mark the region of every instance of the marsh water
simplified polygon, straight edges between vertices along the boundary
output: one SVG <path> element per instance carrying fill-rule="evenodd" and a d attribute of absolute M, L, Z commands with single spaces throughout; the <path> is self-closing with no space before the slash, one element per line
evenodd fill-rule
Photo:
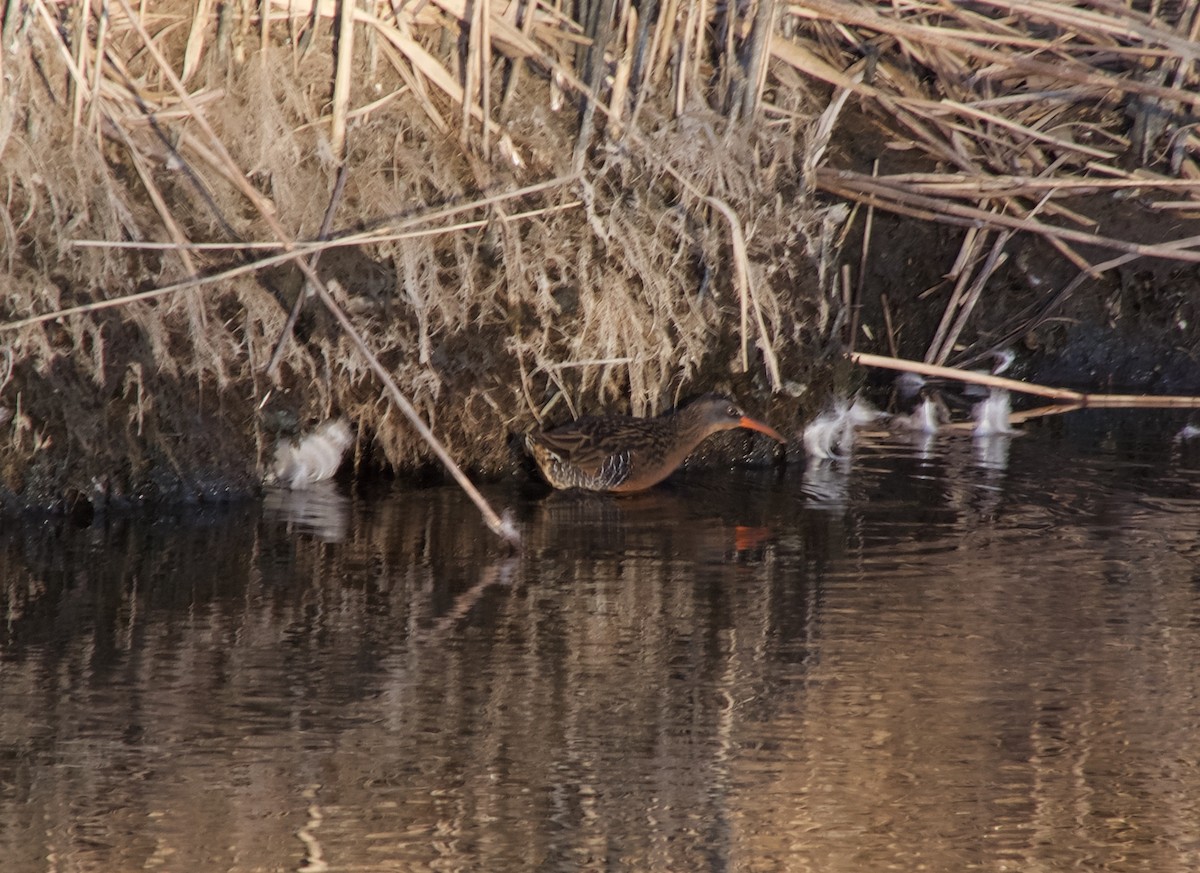
<path fill-rule="evenodd" d="M 1111 412 L 1032 421 L 1018 438 L 864 436 L 846 460 L 686 472 L 646 495 L 621 499 L 554 494 L 518 484 L 492 485 L 487 496 L 514 511 L 526 545 L 517 556 L 502 551 L 455 488 L 335 487 L 304 495 L 270 494 L 264 501 L 92 521 L 7 521 L 0 539 L 0 856 L 5 873 L 41 871 L 878 871 L 1200 870 L 1200 445 L 1175 441 L 1183 416 Z"/>

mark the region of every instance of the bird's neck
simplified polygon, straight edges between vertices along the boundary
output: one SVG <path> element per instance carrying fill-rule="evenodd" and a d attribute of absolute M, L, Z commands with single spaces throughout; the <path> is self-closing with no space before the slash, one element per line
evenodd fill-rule
<path fill-rule="evenodd" d="M 681 411 L 671 416 L 670 424 L 675 435 L 681 457 L 685 457 L 701 443 L 711 435 L 724 428 L 716 424 L 689 408 Z"/>

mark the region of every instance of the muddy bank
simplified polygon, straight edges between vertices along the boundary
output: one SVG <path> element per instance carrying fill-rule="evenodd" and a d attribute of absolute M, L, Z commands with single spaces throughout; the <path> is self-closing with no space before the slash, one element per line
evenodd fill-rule
<path fill-rule="evenodd" d="M 1164 93 L 1126 73 L 1142 53 L 1095 62 L 1091 49 L 1111 36 L 1092 21 L 1003 20 L 1000 48 L 1040 39 L 1064 56 L 1064 77 L 1079 93 L 1031 98 L 1043 114 L 967 125 L 927 106 L 931 98 L 992 99 L 996 85 L 1049 88 L 1048 72 L 994 62 L 994 80 L 963 78 L 948 58 L 977 49 L 949 41 L 930 51 L 928 15 L 943 33 L 965 26 L 962 10 L 913 9 L 892 20 L 870 5 L 821 0 L 820 21 L 795 11 L 682 9 L 680 19 L 582 7 L 577 21 L 554 11 L 493 4 L 485 28 L 472 11 L 445 0 L 396 12 L 387 4 L 363 4 L 352 23 L 304 5 L 280 5 L 266 22 L 254 10 L 162 3 L 144 20 L 123 7 L 104 20 L 87 7 L 55 6 L 56 22 L 5 12 L 0 120 L 0 178 L 5 184 L 0 312 L 0 506 L 88 510 L 148 500 L 218 500 L 255 491 L 276 444 L 336 415 L 354 422 L 356 470 L 428 471 L 431 457 L 311 289 L 318 278 L 456 460 L 478 477 L 522 471 L 512 435 L 603 409 L 653 414 L 710 389 L 730 394 L 788 434 L 861 376 L 842 362 L 846 347 L 963 363 L 999 344 L 1018 348 L 1024 374 L 1075 385 L 1189 392 L 1196 345 L 1194 246 L 1161 247 L 1198 232 L 1187 198 L 1195 175 L 1190 70 L 1172 79 L 1179 98 L 1152 134 L 1135 99 Z M 1133 10 L 1143 44 L 1172 47 L 1188 22 L 1156 22 Z M 1132 244 L 1160 250 L 1106 267 Z M 986 290 L 957 311 L 955 288 Z"/>

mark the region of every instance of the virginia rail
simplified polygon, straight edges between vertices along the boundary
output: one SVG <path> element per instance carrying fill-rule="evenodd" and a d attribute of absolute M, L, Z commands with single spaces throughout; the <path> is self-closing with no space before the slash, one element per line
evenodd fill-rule
<path fill-rule="evenodd" d="M 699 444 L 714 433 L 741 427 L 761 432 L 782 443 L 787 441 L 769 425 L 749 417 L 731 400 L 717 395 L 706 395 L 678 411 L 654 418 L 619 416 L 586 417 L 548 432 L 526 434 L 526 445 L 546 480 L 557 489 L 574 488 L 605 492 L 633 492 L 650 488 L 674 472 Z"/>

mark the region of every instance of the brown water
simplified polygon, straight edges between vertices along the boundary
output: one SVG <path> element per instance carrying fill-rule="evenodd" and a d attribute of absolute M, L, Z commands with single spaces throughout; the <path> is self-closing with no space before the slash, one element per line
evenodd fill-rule
<path fill-rule="evenodd" d="M 472 509 L 452 487 L 350 498 L 344 492 L 88 526 L 6 524 L 0 539 L 0 868 L 4 871 L 511 871 L 1198 871 L 1200 858 L 1200 448 L 1170 442 L 1182 420 L 1110 413 L 1044 423 L 1017 439 L 975 444 L 967 437 L 862 442 L 848 462 L 773 470 L 695 471 L 644 497 L 610 500 L 492 488 L 493 500 L 516 509 L 527 547 L 512 559 L 495 547 Z"/>

